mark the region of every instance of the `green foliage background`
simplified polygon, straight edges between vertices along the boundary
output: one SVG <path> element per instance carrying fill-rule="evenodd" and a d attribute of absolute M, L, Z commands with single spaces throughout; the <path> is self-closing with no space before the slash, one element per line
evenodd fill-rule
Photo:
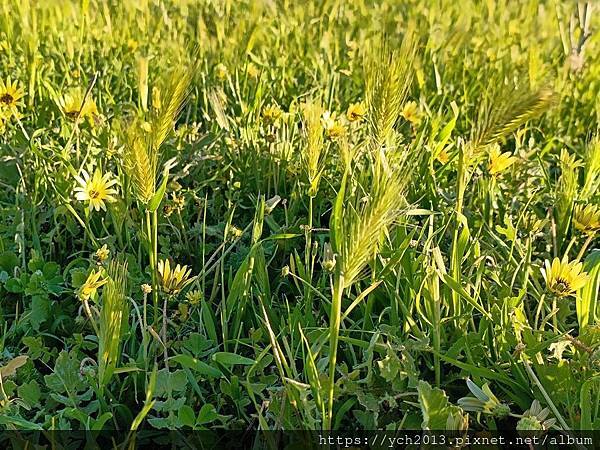
<path fill-rule="evenodd" d="M 203 428 L 319 429 L 517 428 L 536 400 L 556 422 L 540 426 L 579 429 L 600 427 L 600 329 L 597 324 L 600 265 L 597 234 L 583 234 L 571 220 L 578 206 L 599 205 L 600 144 L 596 137 L 600 112 L 599 11 L 584 3 L 549 1 L 274 1 L 3 1 L 0 6 L 0 77 L 20 82 L 25 94 L 17 114 L 3 113 L 0 141 L 0 429 Z M 162 148 L 162 162 L 175 157 L 156 222 L 158 258 L 189 266 L 196 277 L 184 293 L 166 298 L 166 311 L 148 311 L 151 330 L 144 326 L 142 284 L 154 283 L 143 207 L 136 199 L 124 162 L 127 132 L 147 119 L 175 69 L 195 66 L 187 101 Z M 355 283 L 339 288 L 339 271 L 327 271 L 327 262 L 341 264 L 340 245 L 356 237 L 336 230 L 342 216 L 348 231 L 369 213 L 381 174 L 379 151 L 403 180 L 402 205 L 371 240 Z M 410 65 L 411 80 L 400 110 L 387 114 L 393 126 L 385 141 L 373 149 L 373 115 L 352 123 L 345 117 L 349 105 L 368 101 L 370 75 L 386 73 L 392 62 Z M 88 316 L 77 294 L 91 270 L 103 268 L 93 254 L 106 243 L 111 259 L 129 263 L 124 297 L 108 302 L 120 289 L 101 287 Z M 307 143 L 301 103 L 318 103 L 346 129 L 344 139 L 323 134 L 316 186 L 307 174 Z M 104 211 L 90 211 L 74 197 L 75 174 L 98 169 L 118 179 L 118 199 Z M 580 259 L 588 276 L 585 288 L 564 298 L 552 297 L 541 270 L 545 261 Z M 76 88 L 95 101 L 99 113 L 76 122 L 67 116 L 60 100 Z M 517 161 L 495 176 L 488 168 L 493 144 Z M 124 319 L 109 342 L 89 321 L 111 323 L 110 303 Z M 417 44 L 410 61 L 386 60 L 412 31 Z M 545 114 L 529 114 L 540 88 L 556 93 Z M 488 126 L 497 131 L 492 145 L 470 148 Z M 336 317 L 341 317 L 333 377 L 329 374 Z M 418 120 L 408 120 L 407 102 L 416 102 Z M 283 114 L 272 122 L 264 112 L 276 105 Z M 98 342 L 113 352 L 105 368 Z M 332 391 L 334 403 L 328 423 L 327 399 Z M 380 92 L 372 101 L 389 104 Z"/>

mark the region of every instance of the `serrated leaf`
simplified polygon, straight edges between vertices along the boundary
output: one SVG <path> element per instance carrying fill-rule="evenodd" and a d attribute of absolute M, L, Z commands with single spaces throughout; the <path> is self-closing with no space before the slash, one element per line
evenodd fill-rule
<path fill-rule="evenodd" d="M 420 381 L 417 388 L 419 396 L 419 403 L 423 417 L 422 429 L 427 430 L 445 430 L 449 415 L 462 414 L 462 410 L 460 407 L 450 404 L 444 391 L 438 388 L 434 388 L 424 381 Z"/>

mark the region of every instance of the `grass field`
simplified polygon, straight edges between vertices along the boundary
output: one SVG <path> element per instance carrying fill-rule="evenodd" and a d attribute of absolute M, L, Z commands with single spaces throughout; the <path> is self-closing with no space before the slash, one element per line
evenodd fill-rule
<path fill-rule="evenodd" d="M 600 230 L 600 67 L 599 8 L 591 3 L 562 1 L 389 0 L 254 1 L 130 0 L 3 0 L 0 15 L 0 429 L 298 429 L 563 430 L 600 429 L 600 254 L 598 237 Z"/>

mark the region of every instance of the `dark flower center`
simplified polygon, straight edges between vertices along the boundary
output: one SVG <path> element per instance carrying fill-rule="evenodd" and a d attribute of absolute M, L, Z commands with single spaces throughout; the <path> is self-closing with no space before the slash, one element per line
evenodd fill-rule
<path fill-rule="evenodd" d="M 14 101 L 14 97 L 10 94 L 8 93 L 6 93 L 0 97 L 0 103 L 6 104 L 10 104 Z"/>
<path fill-rule="evenodd" d="M 555 287 L 555 291 L 559 294 L 564 294 L 569 293 L 571 289 L 570 286 L 569 282 L 563 279 L 559 278 L 558 277 Z"/>

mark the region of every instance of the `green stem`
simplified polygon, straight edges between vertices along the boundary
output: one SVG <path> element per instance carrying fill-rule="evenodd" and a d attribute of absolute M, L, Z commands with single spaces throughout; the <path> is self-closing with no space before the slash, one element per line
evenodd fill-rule
<path fill-rule="evenodd" d="M 441 310 L 441 303 L 438 295 L 438 298 L 434 298 L 434 328 L 432 337 L 433 341 L 433 346 L 435 350 L 434 357 L 434 364 L 435 378 L 436 386 L 440 387 L 441 383 L 441 368 L 439 355 L 441 350 L 441 344 L 440 346 L 441 336 L 440 334 L 441 330 Z"/>
<path fill-rule="evenodd" d="M 568 255 L 572 247 L 576 240 L 576 236 L 573 236 L 568 245 L 565 251 L 564 255 L 568 257 Z"/>
<path fill-rule="evenodd" d="M 308 285 L 311 285 L 313 269 L 311 262 L 311 258 L 312 250 L 311 246 L 312 240 L 313 214 L 313 197 L 309 194 L 308 217 L 307 227 L 305 231 L 305 275 L 307 279 Z M 304 296 L 306 300 L 306 313 L 307 317 L 312 318 L 312 299 L 313 297 L 311 291 L 305 286 Z"/>
<path fill-rule="evenodd" d="M 461 257 L 458 252 L 459 230 L 461 225 L 461 221 L 459 217 L 462 213 L 464 199 L 465 183 L 465 171 L 466 167 L 465 160 L 464 149 L 460 150 L 459 160 L 457 181 L 456 216 L 455 226 L 453 236 L 451 262 L 451 272 L 455 281 L 459 283 L 461 282 L 461 270 L 460 265 L 461 261 Z M 457 292 L 453 290 L 452 293 L 452 303 L 453 309 L 452 313 L 456 317 L 460 316 L 461 311 L 460 304 L 460 298 Z"/>
<path fill-rule="evenodd" d="M 594 238 L 594 234 L 590 234 L 586 240 L 584 244 L 580 250 L 577 256 L 576 260 L 577 262 L 580 261 L 584 254 L 587 249 L 587 248 L 593 239 Z"/>
<path fill-rule="evenodd" d="M 96 335 L 96 336 L 100 337 L 100 333 L 98 328 L 96 324 L 96 320 L 93 316 L 87 300 L 83 300 L 84 309 L 93 328 Z"/>
<path fill-rule="evenodd" d="M 554 329 L 558 332 L 558 309 L 557 300 L 556 296 L 553 296 L 552 304 L 553 314 L 552 321 Z"/>
<path fill-rule="evenodd" d="M 145 369 L 148 373 L 148 340 L 147 331 L 148 327 L 147 318 L 147 299 L 148 295 L 146 291 L 143 294 L 143 317 L 141 326 L 142 330 L 142 338 L 143 354 Z"/>
<path fill-rule="evenodd" d="M 571 430 L 562 416 L 559 412 L 546 391 L 540 381 L 536 375 L 528 362 L 524 359 L 521 359 L 529 375 L 541 392 L 548 405 L 553 412 L 555 416 L 565 431 Z"/>
<path fill-rule="evenodd" d="M 156 270 L 157 262 L 157 254 L 155 251 L 154 235 L 155 236 L 153 228 L 155 227 L 155 222 L 154 224 L 149 210 L 146 210 L 146 230 L 148 241 L 148 247 L 152 281 L 152 294 L 154 310 L 153 323 L 156 326 L 159 315 L 158 296 L 158 282 Z"/>
<path fill-rule="evenodd" d="M 325 429 L 330 430 L 332 425 L 335 378 L 336 367 L 337 351 L 341 321 L 341 311 L 344 282 L 344 278 L 343 274 L 338 274 L 335 279 L 333 289 L 333 294 L 330 318 L 330 343 L 329 368 L 328 405 L 327 414 L 325 422 Z"/>
<path fill-rule="evenodd" d="M 168 370 L 169 367 L 168 362 L 167 338 L 167 313 L 168 297 L 165 297 L 163 305 L 162 318 L 162 331 L 163 345 L 164 349 L 163 351 L 165 368 Z"/>

